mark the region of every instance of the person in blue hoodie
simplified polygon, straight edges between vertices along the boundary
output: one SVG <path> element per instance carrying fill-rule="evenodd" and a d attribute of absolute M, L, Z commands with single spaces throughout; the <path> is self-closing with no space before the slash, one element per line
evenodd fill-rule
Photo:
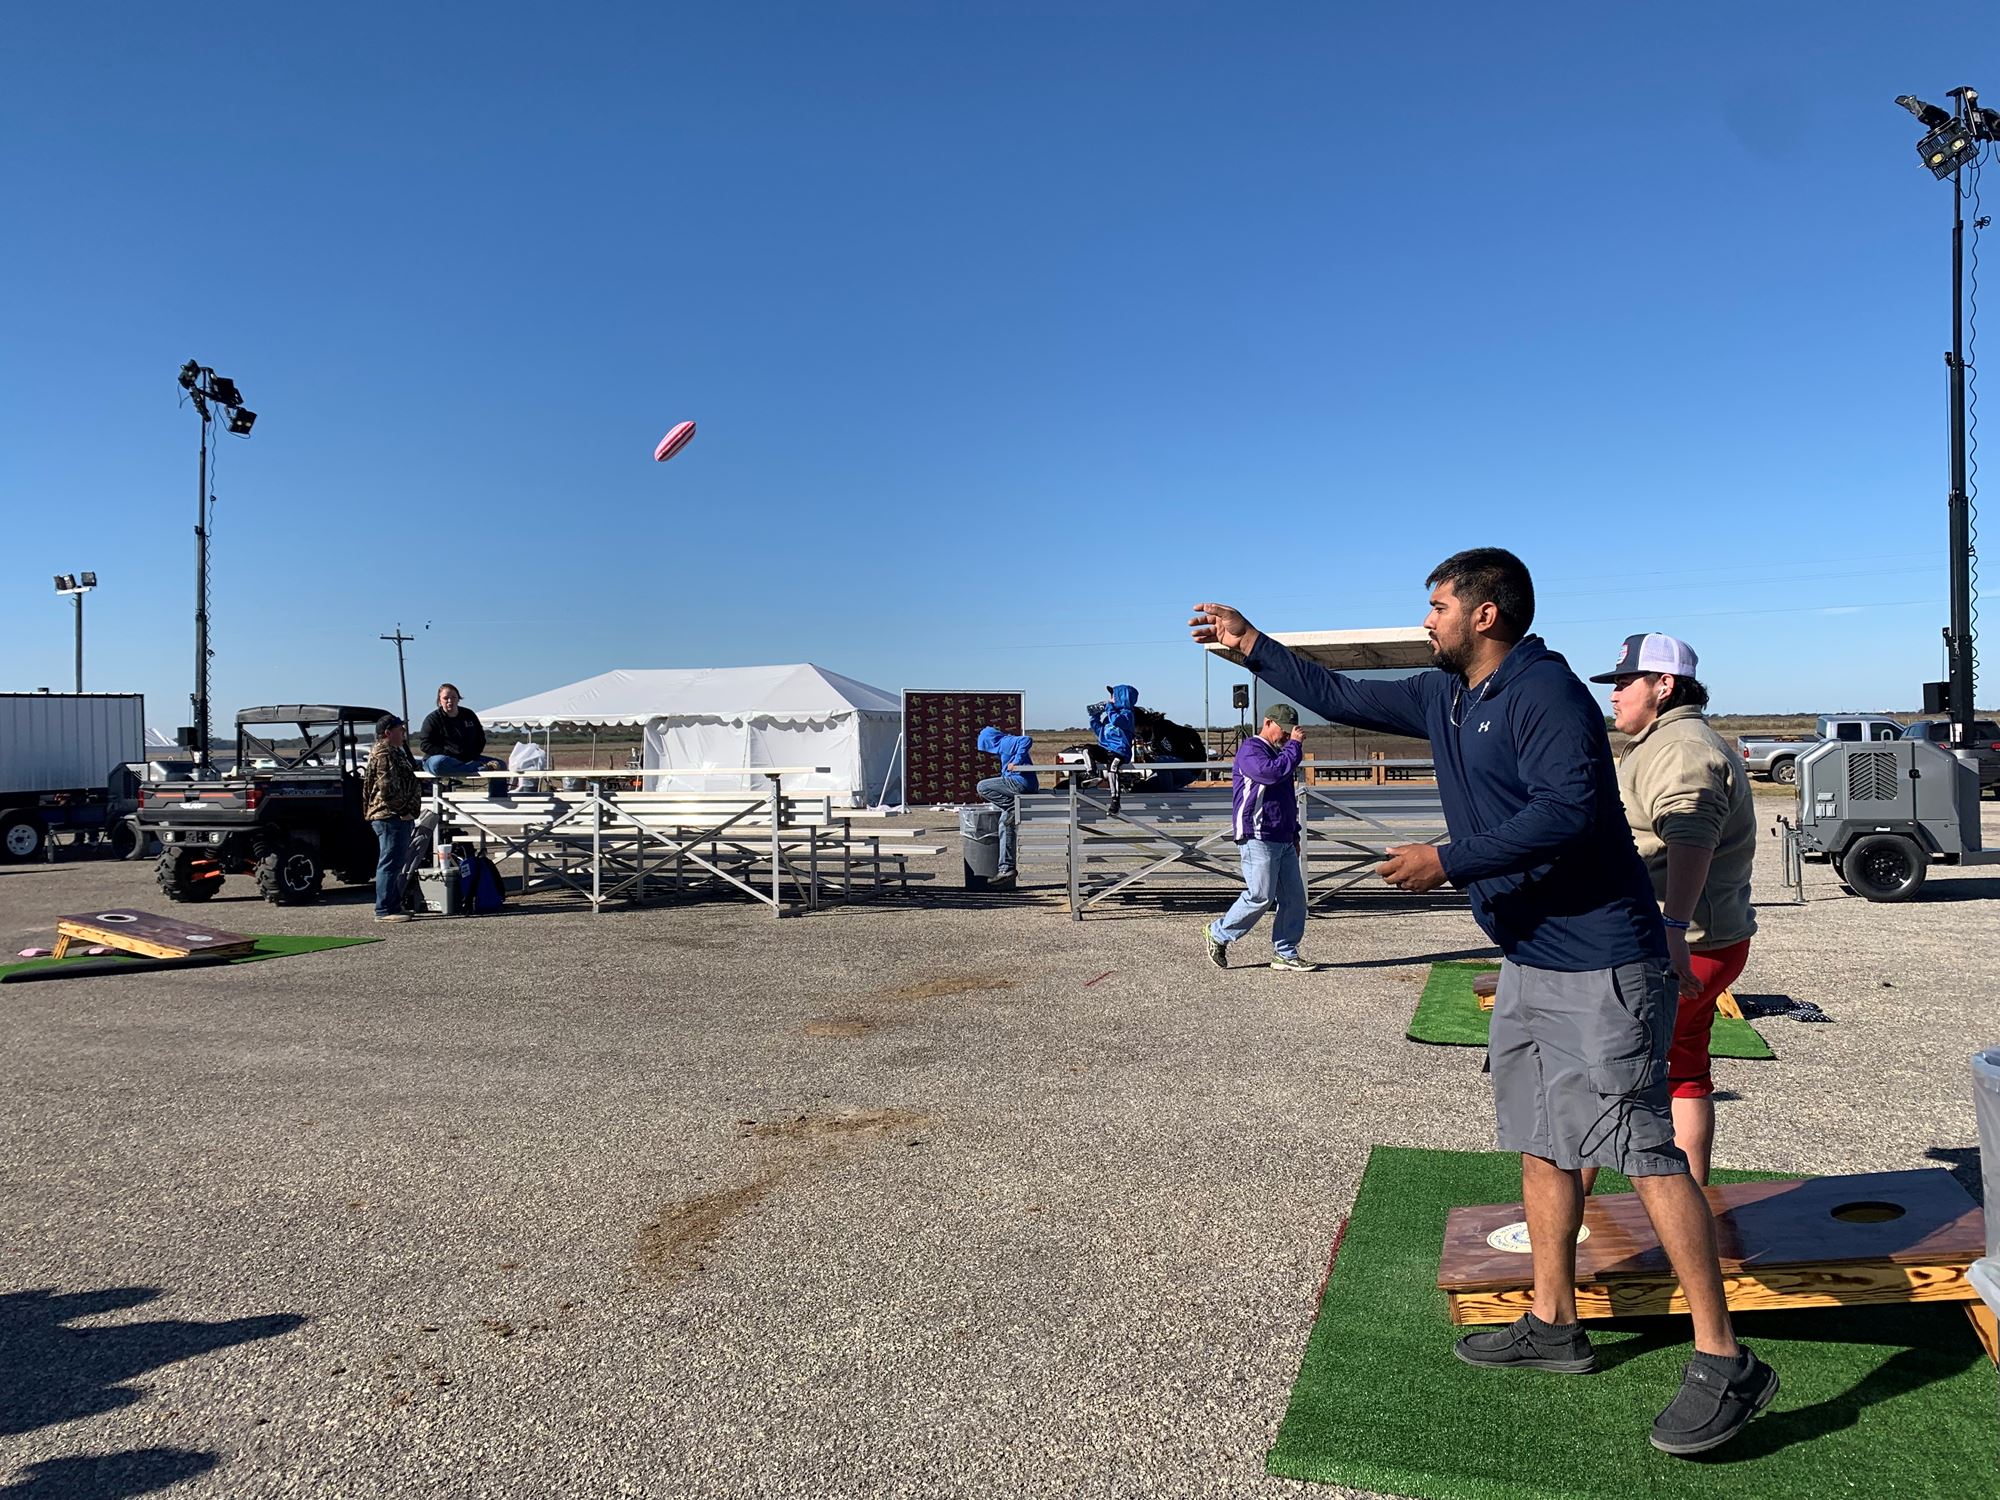
<path fill-rule="evenodd" d="M 1678 997 L 1657 900 L 1626 823 L 1602 711 L 1564 660 L 1529 632 L 1535 601 L 1527 567 L 1503 548 L 1476 548 L 1455 554 L 1433 570 L 1426 626 L 1438 670 L 1391 681 L 1364 680 L 1331 671 L 1270 640 L 1227 604 L 1196 605 L 1193 639 L 1234 649 L 1274 690 L 1338 723 L 1429 739 L 1450 842 L 1392 847 L 1378 872 L 1402 890 L 1429 891 L 1448 883 L 1467 892 L 1475 919 L 1504 954 L 1489 1047 L 1500 1147 L 1519 1152 L 1533 1275 L 1533 1309 L 1511 1327 L 1461 1338 L 1454 1353 L 1472 1365 L 1581 1374 L 1595 1369 L 1595 1356 L 1577 1317 L 1574 1282 L 1584 1168 L 1613 1167 L 1629 1176 L 1686 1296 L 1696 1347 L 1677 1394 L 1652 1425 L 1652 1445 L 1676 1456 L 1705 1452 L 1728 1441 L 1777 1394 L 1778 1374 L 1736 1341 L 1724 1299 L 1712 1213 L 1673 1137 L 1666 1063 Z"/>
<path fill-rule="evenodd" d="M 1109 758 L 1106 777 L 1110 793 L 1109 810 L 1114 816 L 1120 811 L 1121 799 L 1120 767 L 1132 760 L 1137 725 L 1136 712 L 1138 701 L 1138 689 L 1129 685 L 1107 686 L 1109 701 L 1089 706 L 1088 711 L 1090 726 Z"/>
<path fill-rule="evenodd" d="M 999 757 L 999 774 L 981 780 L 976 788 L 980 796 L 1000 810 L 998 880 L 1011 881 L 1016 877 L 1016 799 L 1020 794 L 1038 789 L 1038 778 L 1031 772 L 1011 771 L 1011 767 L 1031 762 L 1033 739 L 1023 734 L 1007 734 L 996 727 L 986 726 L 977 733 L 977 747 L 980 752 Z"/>

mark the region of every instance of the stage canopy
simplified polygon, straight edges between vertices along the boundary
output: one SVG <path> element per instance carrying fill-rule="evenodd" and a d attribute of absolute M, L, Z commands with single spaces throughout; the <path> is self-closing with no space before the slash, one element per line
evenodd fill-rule
<path fill-rule="evenodd" d="M 1367 630 L 1265 632 L 1275 641 L 1329 669 L 1343 671 L 1422 668 L 1434 665 L 1427 634 L 1420 625 Z M 1239 666 L 1243 659 L 1238 653 L 1212 645 L 1208 649 Z"/>
<path fill-rule="evenodd" d="M 881 795 L 894 755 L 902 708 L 898 696 L 810 663 L 736 668 L 615 670 L 525 698 L 477 710 L 489 728 L 644 728 L 644 767 L 710 770 L 764 766 L 828 766 L 829 773 L 785 777 L 786 792 L 831 794 L 840 805 L 863 806 Z M 647 785 L 680 790 L 761 789 L 762 777 L 649 777 Z M 888 800 L 898 802 L 901 788 L 891 785 Z"/>

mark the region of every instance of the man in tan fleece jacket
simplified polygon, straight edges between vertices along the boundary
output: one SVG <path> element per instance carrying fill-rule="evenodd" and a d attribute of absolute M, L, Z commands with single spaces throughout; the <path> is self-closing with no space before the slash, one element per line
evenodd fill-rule
<path fill-rule="evenodd" d="M 1590 680 L 1611 685 L 1615 728 L 1630 737 L 1618 760 L 1618 780 L 1628 823 L 1661 905 L 1670 955 L 1680 979 L 1680 997 L 1668 1065 L 1676 1143 L 1686 1153 L 1694 1180 L 1705 1185 L 1709 1175 L 1714 1124 L 1708 1043 L 1718 997 L 1743 971 L 1756 924 L 1749 894 L 1758 828 L 1752 793 L 1740 758 L 1703 717 L 1709 694 L 1696 677 L 1697 656 L 1685 643 L 1661 633 L 1628 636 L 1613 669 Z"/>

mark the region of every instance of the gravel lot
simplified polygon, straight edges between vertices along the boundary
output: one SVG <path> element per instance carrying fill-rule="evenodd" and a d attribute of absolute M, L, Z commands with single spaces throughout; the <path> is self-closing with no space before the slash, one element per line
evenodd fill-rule
<path fill-rule="evenodd" d="M 1373 1142 L 1484 1149 L 1492 1127 L 1478 1050 L 1419 1047 L 1402 1036 L 1430 960 L 1489 952 L 1458 900 L 1366 895 L 1308 929 L 1318 976 L 1208 968 L 1196 927 L 1227 895 L 1135 903 L 1076 924 L 1049 898 L 973 905 L 945 861 L 925 894 L 779 922 L 745 902 L 588 914 L 546 899 L 489 918 L 377 928 L 359 890 L 310 908 L 269 908 L 235 879 L 209 918 L 234 930 L 378 935 L 380 944 L 235 968 L 4 988 L 5 1252 L 0 1329 L 1 1495 L 310 1496 L 1247 1496 L 1308 1491 L 1261 1471 L 1301 1353 L 1329 1244 Z M 1967 1055 L 1999 1037 L 2000 873 L 1939 871 L 1920 904 L 1868 905 L 1810 866 L 1807 905 L 1787 904 L 1765 842 L 1760 936 L 1740 991 L 1815 1000 L 1837 1024 L 1765 1023 L 1778 1063 L 1718 1062 L 1720 1165 L 1819 1171 L 1977 1165 Z M 0 929 L 9 950 L 49 941 L 57 914 L 113 905 L 165 910 L 143 863 L 0 867 Z"/>

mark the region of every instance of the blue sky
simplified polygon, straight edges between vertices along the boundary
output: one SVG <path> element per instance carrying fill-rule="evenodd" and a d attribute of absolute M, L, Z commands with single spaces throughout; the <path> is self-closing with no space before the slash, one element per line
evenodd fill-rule
<path fill-rule="evenodd" d="M 0 168 L 8 185 L 0 482 L 13 522 L 0 571 L 0 688 L 69 685 L 72 619 L 49 577 L 89 567 L 87 687 L 145 691 L 153 724 L 183 723 L 191 675 L 195 416 L 177 403 L 176 369 L 191 356 L 236 379 L 260 423 L 219 455 L 213 628 L 218 722 L 244 703 L 320 698 L 394 703 L 393 626 L 410 628 L 413 696 L 449 676 L 477 708 L 611 668 L 811 661 L 885 687 L 1026 688 L 1035 724 L 1076 723 L 1109 681 L 1198 720 L 1203 670 L 1181 624 L 1192 601 L 1220 597 L 1272 630 L 1417 624 L 1429 567 L 1461 545 L 1509 545 L 1537 572 L 1543 633 L 1588 672 L 1632 629 L 1668 629 L 1694 644 L 1721 712 L 1907 707 L 1942 668 L 1949 189 L 1920 170 L 1897 95 L 1983 84 L 2000 103 L 2000 57 L 1975 26 L 1920 26 L 1899 6 L 1151 4 L 261 7 L 249 11 L 35 7 L 11 17 L 0 100 Z M 671 464 L 650 461 L 659 434 L 688 417 L 701 432 Z"/>

